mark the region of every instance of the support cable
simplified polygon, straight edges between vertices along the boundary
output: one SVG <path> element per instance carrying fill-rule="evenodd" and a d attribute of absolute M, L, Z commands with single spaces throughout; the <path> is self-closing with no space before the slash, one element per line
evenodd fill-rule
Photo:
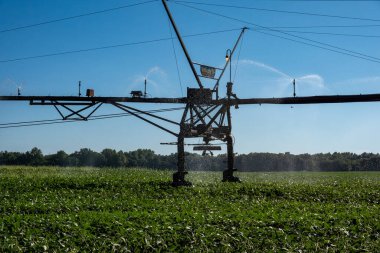
<path fill-rule="evenodd" d="M 177 74 L 180 86 L 181 93 L 182 97 L 184 96 L 183 93 L 182 81 L 181 80 L 179 68 L 177 56 L 175 48 L 173 35 L 172 32 L 171 23 L 170 25 L 170 20 L 168 20 L 169 29 L 170 33 L 172 47 L 174 55 L 176 66 Z"/>
<path fill-rule="evenodd" d="M 238 67 L 241 53 L 242 48 L 244 40 L 244 35 L 241 39 L 240 46 L 237 59 L 235 70 L 233 78 L 233 83 L 234 83 L 237 72 Z"/>

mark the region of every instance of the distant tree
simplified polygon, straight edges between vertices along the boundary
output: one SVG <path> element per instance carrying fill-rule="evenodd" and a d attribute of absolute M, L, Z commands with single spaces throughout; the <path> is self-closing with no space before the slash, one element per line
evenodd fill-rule
<path fill-rule="evenodd" d="M 5 165 L 16 165 L 19 159 L 20 153 L 10 152 L 5 151 L 0 153 L 0 164 Z"/>
<path fill-rule="evenodd" d="M 177 154 L 173 153 L 174 154 L 166 155 L 156 155 L 157 157 L 157 168 L 162 169 L 175 169 L 177 165 Z"/>
<path fill-rule="evenodd" d="M 75 166 L 98 166 L 100 167 L 104 163 L 103 156 L 100 154 L 87 148 L 82 148 L 84 149 L 80 149 L 80 151 L 75 152 L 69 156 L 73 157 L 71 159 L 77 163 Z"/>
<path fill-rule="evenodd" d="M 68 164 L 68 159 L 69 155 L 65 152 L 61 150 L 56 153 L 56 164 L 59 166 L 67 166 Z"/>
<path fill-rule="evenodd" d="M 41 150 L 35 147 L 31 149 L 31 151 L 26 152 L 25 156 L 26 164 L 29 165 L 35 166 L 44 165 L 44 158 L 43 154 Z"/>
<path fill-rule="evenodd" d="M 128 152 L 116 151 L 112 149 L 105 149 L 100 153 L 84 148 L 69 155 L 63 151 L 59 151 L 55 154 L 43 156 L 42 151 L 36 147 L 26 153 L 14 152 L 0 151 L 0 165 L 30 165 L 35 166 L 42 165 L 65 166 L 85 166 L 108 167 L 143 167 L 159 169 L 176 169 L 177 165 L 177 154 L 164 155 L 156 154 L 151 149 L 140 149 Z M 270 153 L 253 153 L 236 155 L 235 166 L 239 171 L 380 171 L 380 154 L 366 153 L 359 154 L 333 152 L 335 153 L 316 154 L 312 155 L 308 154 L 294 155 L 287 153 L 274 154 Z M 227 158 L 225 154 L 214 156 L 202 156 L 198 154 L 190 153 L 185 153 L 186 157 L 186 165 L 189 170 L 205 170 L 220 171 L 226 169 L 226 162 Z"/>
<path fill-rule="evenodd" d="M 104 149 L 101 153 L 101 154 L 103 157 L 103 162 L 102 166 L 109 167 L 117 167 L 117 154 L 115 150 L 111 149 Z"/>
<path fill-rule="evenodd" d="M 104 149 L 101 153 L 101 154 L 103 157 L 103 166 L 108 167 L 121 167 L 126 166 L 127 162 L 127 159 L 125 155 L 122 151 L 116 152 L 115 150 L 111 149 Z"/>
<path fill-rule="evenodd" d="M 124 152 L 120 150 L 119 152 L 118 150 L 117 156 L 118 154 L 118 159 L 119 167 L 123 167 L 127 166 L 128 162 L 128 158 L 127 157 L 124 153 Z"/>
<path fill-rule="evenodd" d="M 126 153 L 128 160 L 128 166 L 131 167 L 140 167 L 153 166 L 156 156 L 154 152 L 155 151 L 153 151 L 149 149 L 137 149 L 137 150 Z"/>
<path fill-rule="evenodd" d="M 69 158 L 68 160 L 69 155 L 65 152 L 61 150 L 62 151 L 58 151 L 56 154 L 48 155 L 45 156 L 45 163 L 46 165 L 57 166 L 68 166 L 69 164 Z"/>

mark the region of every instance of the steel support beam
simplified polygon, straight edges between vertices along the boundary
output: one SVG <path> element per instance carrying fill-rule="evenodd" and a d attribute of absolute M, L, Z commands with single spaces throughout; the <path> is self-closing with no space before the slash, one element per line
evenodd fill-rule
<path fill-rule="evenodd" d="M 178 171 L 173 174 L 173 178 L 172 185 L 176 187 L 179 186 L 190 186 L 193 184 L 192 183 L 185 180 L 185 176 L 188 172 L 185 169 L 185 152 L 184 148 L 185 124 L 185 120 L 189 110 L 190 105 L 188 104 L 187 104 L 182 116 L 180 124 L 180 131 L 178 135 L 177 142 L 177 170 Z"/>
<path fill-rule="evenodd" d="M 234 167 L 234 152 L 233 147 L 232 128 L 231 107 L 232 101 L 230 97 L 235 96 L 232 91 L 233 82 L 228 82 L 227 85 L 227 99 L 226 114 L 222 116 L 227 116 L 227 120 L 228 132 L 226 136 L 225 140 L 227 143 L 227 168 L 223 173 L 223 177 L 222 181 L 225 182 L 240 182 L 239 178 L 234 176 L 234 172 L 237 170 Z"/>
<path fill-rule="evenodd" d="M 143 117 L 132 111 L 122 107 L 119 105 L 115 103 L 113 103 L 114 106 L 136 117 L 156 127 L 177 137 L 179 135 L 170 130 L 165 128 L 154 122 Z"/>
<path fill-rule="evenodd" d="M 166 0 L 162 0 L 163 5 L 173 27 L 177 37 L 179 41 L 187 60 L 189 65 L 198 84 L 201 89 L 203 88 L 203 86 L 199 77 L 196 71 L 193 63 L 187 51 L 186 47 L 184 43 L 177 27 L 169 9 L 167 5 Z"/>
<path fill-rule="evenodd" d="M 160 120 L 165 121 L 172 124 L 179 125 L 180 125 L 180 123 L 164 118 L 147 112 L 131 107 L 121 104 L 117 103 L 116 103 L 113 104 L 116 105 L 116 104 L 121 107 L 125 108 L 129 110 L 132 110 L 141 114 L 144 114 L 148 116 L 156 118 Z"/>
<path fill-rule="evenodd" d="M 217 80 L 216 84 L 214 86 L 213 90 L 218 90 L 219 84 L 220 81 L 223 76 L 226 69 L 229 63 L 230 65 L 231 63 L 231 59 L 244 33 L 247 28 L 245 27 L 243 27 L 241 32 L 231 52 L 230 56 L 226 62 L 218 79 Z"/>

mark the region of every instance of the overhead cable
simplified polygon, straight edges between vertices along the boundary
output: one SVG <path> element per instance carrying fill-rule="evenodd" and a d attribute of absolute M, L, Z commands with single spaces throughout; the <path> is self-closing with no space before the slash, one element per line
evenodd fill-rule
<path fill-rule="evenodd" d="M 199 8 L 180 3 L 174 2 L 177 4 L 209 14 L 217 16 L 236 21 L 241 23 L 248 24 L 264 29 L 268 31 L 280 33 L 293 37 L 300 39 L 318 44 L 323 46 L 319 46 L 314 44 L 298 41 L 299 42 L 306 45 L 313 46 L 319 48 L 324 49 L 342 54 L 370 61 L 380 63 L 380 58 L 375 57 L 371 56 L 361 53 L 339 47 L 326 43 L 321 42 L 303 37 L 289 33 L 283 31 L 262 26 L 251 22 L 233 17 L 228 16 L 223 14 L 217 13 Z M 298 40 L 292 39 L 288 39 L 292 41 L 296 41 Z M 281 38 L 285 38 L 282 36 L 275 36 Z M 331 47 L 330 49 L 325 47 L 326 46 Z M 261 33 L 268 34 L 263 32 Z M 259 32 L 261 31 L 256 31 Z"/>
<path fill-rule="evenodd" d="M 38 58 L 42 58 L 61 55 L 71 54 L 84 52 L 101 50 L 114 48 L 121 47 L 136 45 L 153 43 L 171 40 L 173 39 L 170 37 L 165 37 L 167 38 L 162 38 L 142 41 L 132 42 L 106 46 L 83 49 L 66 51 L 39 55 L 15 58 L 10 59 L 0 60 L 0 63 L 4 63 L 17 61 L 34 59 Z M 229 32 L 239 30 L 241 30 L 241 28 L 237 29 L 231 29 L 223 30 L 193 34 L 182 36 L 185 37 L 190 37 L 201 36 L 220 33 Z"/>
<path fill-rule="evenodd" d="M 0 33 L 3 33 L 18 30 L 34 27 L 53 23 L 69 20 L 97 14 L 114 11 L 127 8 L 136 6 L 150 3 L 158 1 L 159 0 L 151 0 L 147 1 L 138 3 L 121 6 L 108 9 L 101 10 L 72 16 L 56 19 L 49 20 L 38 23 L 27 25 L 11 28 L 0 30 Z"/>
<path fill-rule="evenodd" d="M 0 125 L 0 129 L 16 128 L 21 127 L 37 126 L 42 125 L 58 124 L 65 123 L 80 122 L 83 120 L 76 120 L 72 119 L 72 120 L 53 119 L 51 120 L 47 120 L 27 121 L 21 122 L 5 123 L 1 123 Z M 90 121 L 104 119 L 116 118 L 121 117 L 132 116 L 132 114 L 126 113 L 121 113 L 117 114 L 109 114 L 94 116 L 93 116 L 87 120 Z M 185 108 L 183 107 L 177 107 L 175 108 L 171 108 L 161 109 L 146 111 L 147 113 L 154 114 L 162 112 L 167 112 L 179 110 L 183 110 Z M 138 114 L 142 114 L 144 113 L 138 112 L 135 113 Z"/>
<path fill-rule="evenodd" d="M 263 28 L 251 28 L 254 30 L 258 30 L 279 29 L 279 31 L 291 33 L 302 33 L 307 34 L 326 35 L 341 36 L 354 37 L 373 38 L 380 38 L 380 35 L 361 34 L 343 33 L 326 32 L 308 31 L 302 31 L 296 30 L 298 31 L 292 30 L 286 30 L 285 28 L 281 28 L 270 26 L 271 27 Z"/>
<path fill-rule="evenodd" d="M 324 28 L 355 28 L 374 27 L 380 27 L 380 24 L 365 24 L 361 25 L 316 25 L 298 26 L 268 26 L 269 28 L 280 29 L 305 29 Z"/>
<path fill-rule="evenodd" d="M 380 63 L 380 61 L 374 60 L 356 55 L 348 53 L 343 52 L 329 48 L 324 47 L 309 43 L 293 39 L 278 35 L 261 31 L 256 31 L 256 32 L 271 36 L 294 42 L 310 46 L 322 49 L 329 51 L 334 52 L 345 55 L 361 59 L 377 63 Z"/>
<path fill-rule="evenodd" d="M 326 14 L 314 13 L 295 11 L 291 11 L 274 9 L 260 8 L 245 6 L 227 5 L 223 4 L 209 3 L 190 1 L 187 1 L 175 0 L 173 2 L 181 3 L 185 3 L 199 5 L 222 7 L 239 9 L 250 10 L 255 10 L 269 12 L 273 12 L 290 14 L 305 15 L 312 16 L 325 17 L 332 18 L 347 19 L 354 20 L 369 21 L 380 22 L 380 19 L 376 19 L 359 17 L 355 17 L 336 15 Z"/>
<path fill-rule="evenodd" d="M 359 34 L 341 33 L 322 32 L 304 31 L 298 31 L 286 30 L 282 30 L 280 31 L 291 33 L 299 33 L 308 34 L 325 35 L 342 36 L 351 37 L 355 37 L 372 38 L 380 38 L 380 35 L 375 35 Z M 261 29 L 264 30 L 268 30 L 266 29 Z M 257 30 L 259 29 L 254 29 Z"/>

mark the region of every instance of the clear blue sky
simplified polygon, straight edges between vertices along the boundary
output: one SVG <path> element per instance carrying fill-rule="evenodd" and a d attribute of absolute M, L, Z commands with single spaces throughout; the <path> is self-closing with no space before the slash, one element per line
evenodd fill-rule
<path fill-rule="evenodd" d="M 77 95 L 77 81 L 82 80 L 83 89 L 94 88 L 97 96 L 129 96 L 130 90 L 143 89 L 143 79 L 148 74 L 148 91 L 152 97 L 181 97 L 186 91 L 186 87 L 197 87 L 177 40 L 174 44 L 178 59 L 182 89 L 179 83 L 171 40 L 161 42 L 10 62 L 0 62 L 0 95 L 17 95 L 17 87 L 21 86 L 23 95 Z M 238 67 L 234 85 L 235 91 L 240 98 L 292 96 L 291 78 L 297 78 L 297 96 L 334 94 L 380 93 L 380 63 L 364 60 L 252 31 L 248 31 L 245 35 L 238 64 L 236 54 L 233 63 L 233 72 Z M 233 109 L 233 132 L 236 140 L 235 149 L 237 153 L 264 152 L 318 153 L 323 152 L 380 152 L 380 103 L 364 104 L 302 105 L 290 106 L 282 105 L 242 106 L 237 110 Z M 157 39 L 170 37 L 169 23 L 161 2 L 157 1 L 151 3 L 59 22 L 6 32 L 0 32 L 0 61 L 11 59 Z M 0 129 L 0 150 L 26 151 L 37 145 L 45 153 L 53 153 L 59 150 L 70 152 L 86 147 L 99 151 L 106 148 L 128 151 L 140 148 L 149 148 L 158 153 L 166 154 L 176 152 L 175 146 L 160 146 L 160 142 L 176 141 L 172 136 L 135 118 L 126 117 L 116 119 L 18 128 Z M 371 25 L 378 26 L 336 28 L 288 28 L 284 30 L 293 31 L 380 36 L 380 1 L 230 1 L 216 0 L 204 2 L 261 8 L 364 18 L 373 20 L 345 19 L 254 10 L 187 4 L 189 5 L 268 27 Z M 121 6 L 140 2 L 123 0 L 95 1 L 0 0 L 0 31 L 42 22 Z M 186 35 L 253 26 L 195 10 L 169 1 L 169 6 L 182 34 Z M 240 31 L 231 31 L 217 34 L 183 38 L 194 61 L 215 66 L 223 66 L 226 49 L 232 47 Z M 375 57 L 380 58 L 380 37 L 355 37 L 300 33 L 291 33 L 298 36 Z M 0 101 L 0 123 L 59 118 L 57 112 L 52 107 L 29 106 L 27 102 L 8 102 Z M 106 105 L 99 110 L 97 114 L 118 113 L 115 109 Z M 136 105 L 144 109 L 156 109 L 174 106 L 157 105 Z M 297 40 L 302 40 L 269 30 L 265 32 Z M 168 117 L 179 119 L 180 113 L 169 113 Z M 223 88 L 228 79 L 224 78 L 222 84 Z"/>

